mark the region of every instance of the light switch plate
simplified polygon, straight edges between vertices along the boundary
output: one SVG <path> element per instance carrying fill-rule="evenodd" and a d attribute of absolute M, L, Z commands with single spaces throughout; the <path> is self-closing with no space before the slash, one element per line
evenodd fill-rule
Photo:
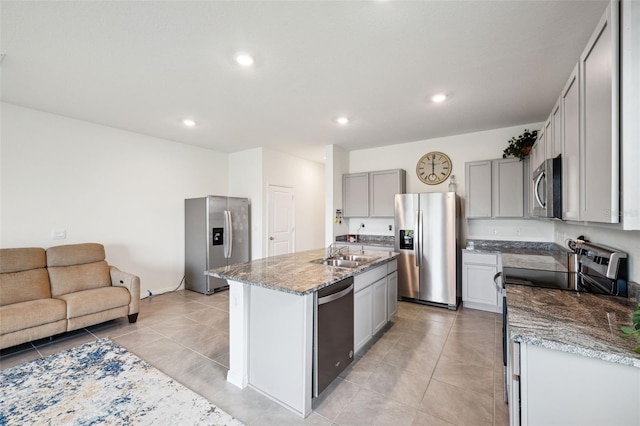
<path fill-rule="evenodd" d="M 63 230 L 54 230 L 56 229 L 52 230 L 52 237 L 54 240 L 65 239 L 66 239 L 66 230 L 62 229 Z"/>

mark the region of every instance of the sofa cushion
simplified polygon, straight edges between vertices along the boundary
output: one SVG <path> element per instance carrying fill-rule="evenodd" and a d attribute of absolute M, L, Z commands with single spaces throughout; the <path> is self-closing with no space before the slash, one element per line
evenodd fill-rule
<path fill-rule="evenodd" d="M 32 300 L 51 297 L 48 274 L 46 268 L 46 260 L 44 248 L 13 248 L 11 249 L 0 249 L 0 306 Z"/>
<path fill-rule="evenodd" d="M 47 270 L 42 268 L 32 270 L 0 274 L 0 306 L 40 299 L 51 298 L 49 278 Z"/>
<path fill-rule="evenodd" d="M 46 263 L 48 267 L 53 267 L 77 265 L 99 262 L 105 260 L 105 253 L 103 245 L 95 243 L 86 243 L 82 244 L 78 244 L 64 245 L 51 247 L 46 250 Z"/>
<path fill-rule="evenodd" d="M 109 268 L 106 261 L 71 266 L 53 267 L 48 268 L 52 297 L 58 297 L 62 295 L 80 291 L 104 287 L 111 287 L 111 282 Z"/>
<path fill-rule="evenodd" d="M 0 334 L 6 334 L 62 320 L 66 318 L 67 309 L 64 301 L 50 298 L 29 301 L 0 306 Z"/>
<path fill-rule="evenodd" d="M 45 250 L 41 248 L 13 248 L 9 249 L 0 249 L 0 273 L 6 273 L 17 272 L 41 268 L 45 268 L 46 266 Z"/>
<path fill-rule="evenodd" d="M 115 308 L 126 306 L 130 303 L 130 293 L 125 287 L 107 287 L 99 288 L 69 293 L 57 297 L 66 302 L 67 312 L 66 311 L 67 318 L 74 318 Z"/>

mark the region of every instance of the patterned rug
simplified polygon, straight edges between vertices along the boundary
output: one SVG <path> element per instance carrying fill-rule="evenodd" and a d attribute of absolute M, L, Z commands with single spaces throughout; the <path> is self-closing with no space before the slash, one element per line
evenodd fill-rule
<path fill-rule="evenodd" d="M 0 372 L 0 425 L 97 425 L 101 424 L 180 425 L 243 425 L 199 395 L 173 380 L 149 364 L 108 339 L 99 340 L 50 356 L 9 368 Z"/>

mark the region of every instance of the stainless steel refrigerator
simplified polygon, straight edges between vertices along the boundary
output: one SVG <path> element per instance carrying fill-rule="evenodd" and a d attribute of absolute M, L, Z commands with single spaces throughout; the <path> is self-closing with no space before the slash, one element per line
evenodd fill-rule
<path fill-rule="evenodd" d="M 185 288 L 191 290 L 205 294 L 209 294 L 228 287 L 226 280 L 208 276 L 203 273 L 207 270 L 228 265 L 246 262 L 250 260 L 250 208 L 248 199 L 222 196 L 206 196 L 208 197 L 185 199 Z"/>
<path fill-rule="evenodd" d="M 444 193 L 398 194 L 395 197 L 395 251 L 400 253 L 398 260 L 398 296 L 403 299 L 439 305 L 453 310 L 457 309 L 461 296 L 461 249 L 459 245 L 459 200 L 454 191 Z"/>

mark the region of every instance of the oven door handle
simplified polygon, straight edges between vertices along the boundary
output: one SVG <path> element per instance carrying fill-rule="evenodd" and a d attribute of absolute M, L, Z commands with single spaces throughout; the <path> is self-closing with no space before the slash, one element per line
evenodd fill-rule
<path fill-rule="evenodd" d="M 504 295 L 503 290 L 504 290 L 504 286 L 498 283 L 498 279 L 500 279 L 501 278 L 503 274 L 502 272 L 499 272 L 495 274 L 493 278 L 494 285 L 499 294 Z"/>

